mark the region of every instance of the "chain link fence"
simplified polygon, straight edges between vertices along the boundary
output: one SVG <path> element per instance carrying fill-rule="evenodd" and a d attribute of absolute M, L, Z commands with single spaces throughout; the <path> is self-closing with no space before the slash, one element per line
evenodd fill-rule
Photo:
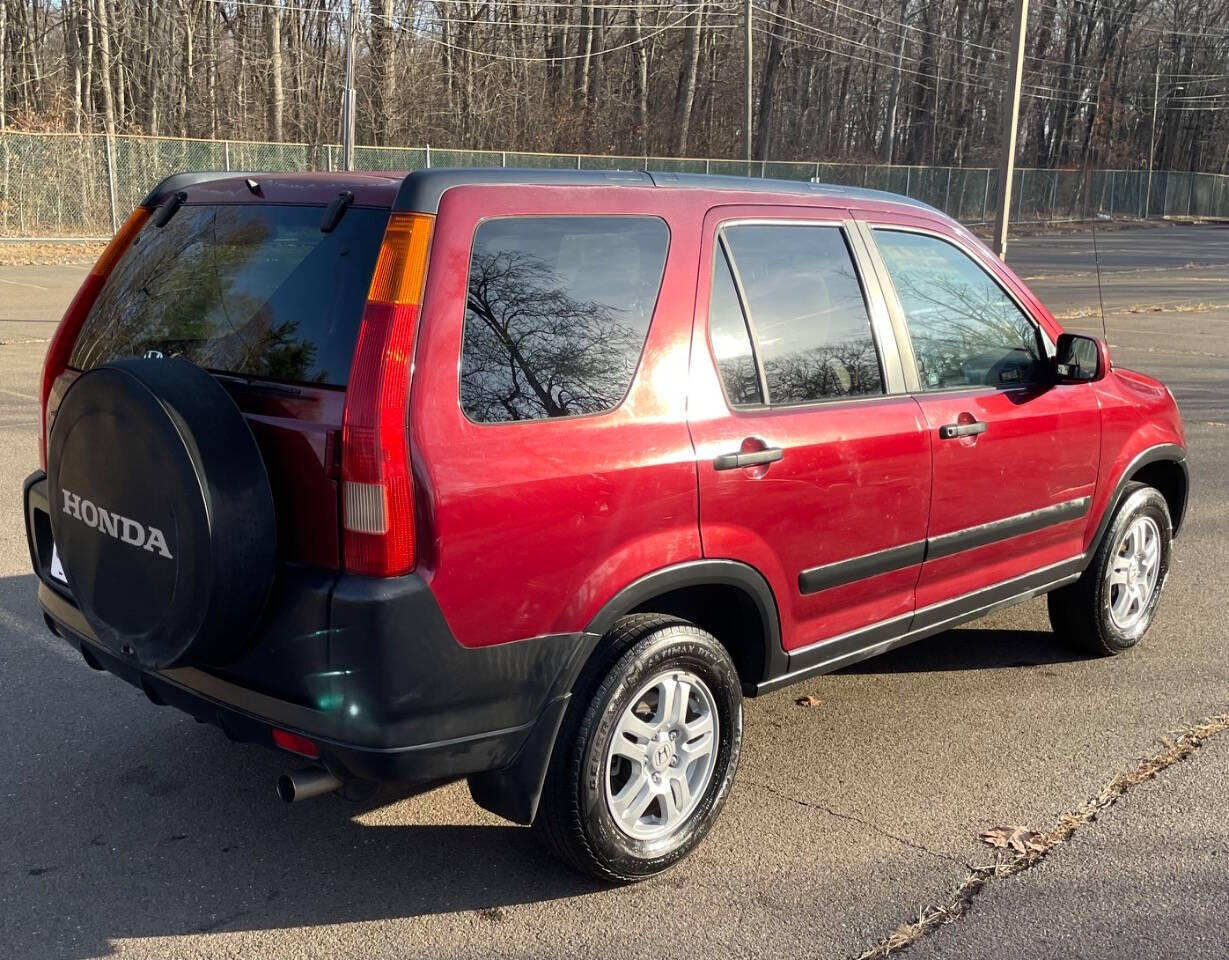
<path fill-rule="evenodd" d="M 337 145 L 194 140 L 172 138 L 7 132 L 0 135 L 0 238 L 107 237 L 154 184 L 170 172 L 189 170 L 286 171 L 340 168 L 341 148 Z M 992 221 L 998 171 L 981 168 L 875 165 L 593 155 L 356 146 L 355 167 L 361 170 L 414 170 L 429 167 L 517 167 L 591 169 L 646 169 L 665 172 L 723 174 L 823 182 L 893 191 L 929 203 L 968 225 Z M 1095 218 L 1229 218 L 1229 175 L 1139 170 L 1016 170 L 1011 217 L 1016 223 L 1052 223 Z"/>

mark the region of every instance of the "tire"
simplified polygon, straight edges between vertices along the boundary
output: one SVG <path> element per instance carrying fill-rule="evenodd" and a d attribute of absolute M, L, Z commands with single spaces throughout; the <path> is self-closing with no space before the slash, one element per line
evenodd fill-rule
<path fill-rule="evenodd" d="M 728 652 L 714 637 L 689 622 L 654 614 L 638 614 L 619 619 L 599 648 L 605 652 L 578 684 L 554 750 L 534 828 L 556 855 L 572 867 L 608 883 L 629 883 L 658 875 L 690 853 L 707 835 L 725 802 L 736 771 L 742 739 L 742 697 L 738 674 Z M 668 723 L 663 719 L 670 705 L 680 703 L 679 693 L 687 693 L 682 723 Z M 659 731 L 643 744 L 630 738 L 650 729 Z M 714 728 L 705 741 L 705 716 L 711 716 Z M 654 795 L 642 813 L 636 813 L 646 795 Z M 615 806 L 624 810 L 624 820 L 615 816 Z M 639 769 L 626 753 L 641 758 Z M 679 737 L 666 739 L 672 729 Z"/>
<path fill-rule="evenodd" d="M 1094 655 L 1116 655 L 1133 648 L 1148 629 L 1158 607 L 1171 562 L 1172 524 L 1166 501 L 1159 491 L 1143 483 L 1128 483 L 1121 502 L 1089 566 L 1076 582 L 1051 592 L 1047 597 L 1050 622 L 1055 633 L 1073 646 Z M 1139 561 L 1130 562 L 1141 543 L 1146 554 L 1149 538 L 1155 538 L 1155 566 Z"/>

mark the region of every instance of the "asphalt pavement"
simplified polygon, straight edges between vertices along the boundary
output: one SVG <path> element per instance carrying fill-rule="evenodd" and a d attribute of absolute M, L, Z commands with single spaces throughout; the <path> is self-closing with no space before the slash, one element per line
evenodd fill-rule
<path fill-rule="evenodd" d="M 40 622 L 19 507 L 21 479 L 37 465 L 38 373 L 54 324 L 86 271 L 83 267 L 0 267 L 0 490 L 9 498 L 0 518 L 0 952 L 11 958 L 148 957 L 858 957 L 933 905 L 947 903 L 972 868 L 995 862 L 978 832 L 1003 823 L 1045 831 L 1189 725 L 1229 710 L 1226 605 L 1229 540 L 1229 228 L 1175 227 L 1099 233 L 1108 332 L 1115 360 L 1166 379 L 1185 413 L 1195 494 L 1159 617 L 1140 649 L 1114 660 L 1086 659 L 1055 643 L 1038 600 L 851 668 L 748 703 L 743 765 L 722 819 L 696 854 L 662 878 L 629 888 L 603 888 L 565 870 L 538 850 L 529 831 L 499 821 L 473 806 L 463 785 L 358 805 L 333 796 L 287 808 L 274 797 L 273 783 L 288 764 L 269 750 L 229 744 L 219 731 L 150 704 L 137 689 L 89 668 Z M 1026 872 L 986 882 L 961 920 L 939 927 L 904 953 L 937 957 L 1223 957 L 1229 954 L 1229 831 L 1223 803 L 1229 784 L 1228 731 L 1128 794 Z M 1071 233 L 1015 241 L 1008 260 L 1073 328 L 1101 330 L 1090 236 Z M 819 706 L 795 705 L 807 693 Z"/>

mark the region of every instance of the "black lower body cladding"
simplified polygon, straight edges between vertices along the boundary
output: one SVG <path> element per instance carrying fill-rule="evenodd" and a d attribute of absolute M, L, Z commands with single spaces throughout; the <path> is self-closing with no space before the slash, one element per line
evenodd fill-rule
<path fill-rule="evenodd" d="M 273 727 L 300 733 L 318 745 L 321 762 L 340 779 L 409 782 L 444 781 L 512 766 L 543 722 L 552 732 L 576 674 L 597 641 L 589 634 L 560 634 L 484 648 L 467 648 L 457 644 L 426 582 L 417 574 L 383 580 L 283 564 L 247 654 L 222 668 L 184 667 L 155 672 L 100 645 L 67 588 L 50 576 L 51 541 L 46 479 L 39 472 L 25 482 L 25 508 L 32 562 L 40 578 L 39 599 L 49 623 L 58 634 L 80 648 L 88 661 L 142 688 L 155 702 L 169 704 L 224 729 L 234 739 L 271 745 Z"/>

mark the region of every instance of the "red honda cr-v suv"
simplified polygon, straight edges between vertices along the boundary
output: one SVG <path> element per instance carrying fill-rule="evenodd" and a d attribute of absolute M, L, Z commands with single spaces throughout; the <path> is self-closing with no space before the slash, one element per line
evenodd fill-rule
<path fill-rule="evenodd" d="M 467 777 L 477 803 L 515 822 L 532 823 L 571 864 L 611 881 L 649 877 L 686 855 L 711 828 L 734 779 L 742 737 L 742 699 L 859 660 L 1024 598 L 1047 592 L 1054 630 L 1089 651 L 1114 654 L 1135 644 L 1153 619 L 1188 496 L 1183 431 L 1172 395 L 1156 380 L 1111 365 L 1104 342 L 1064 332 L 1026 287 L 961 226 L 920 202 L 870 191 L 797 183 L 622 172 L 436 170 L 409 174 L 179 174 L 159 184 L 123 226 L 71 304 L 48 353 L 42 386 L 44 465 L 24 486 L 29 542 L 47 625 L 102 668 L 239 739 L 281 748 L 312 763 L 278 782 L 284 800 L 390 781 L 423 784 Z"/>

